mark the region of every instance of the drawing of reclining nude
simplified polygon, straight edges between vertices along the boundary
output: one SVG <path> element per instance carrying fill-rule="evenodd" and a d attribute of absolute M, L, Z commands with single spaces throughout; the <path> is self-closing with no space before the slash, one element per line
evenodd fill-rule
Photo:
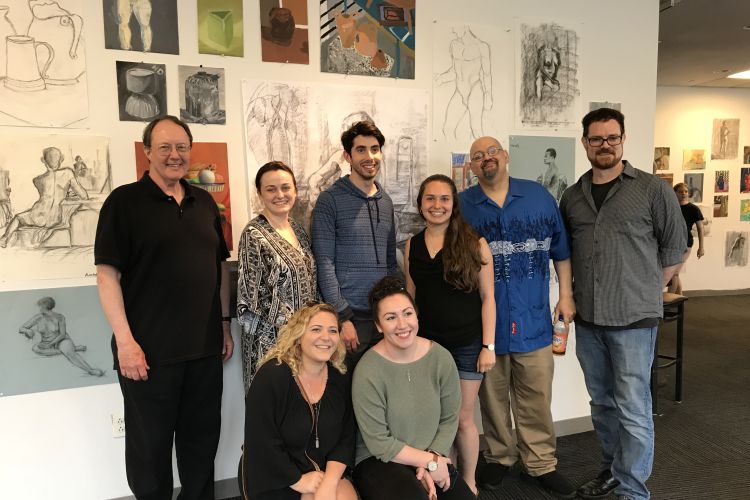
<path fill-rule="evenodd" d="M 39 198 L 29 209 L 14 216 L 7 226 L 3 235 L 0 239 L 0 247 L 5 247 L 9 245 L 20 229 L 25 229 L 31 233 L 28 241 L 19 242 L 19 246 L 34 248 L 42 246 L 56 230 L 69 228 L 70 219 L 80 206 L 78 203 L 62 203 L 73 200 L 89 200 L 87 192 L 77 179 L 73 170 L 67 167 L 63 168 L 62 163 L 64 157 L 60 149 L 53 147 L 48 147 L 43 150 L 42 161 L 47 171 L 33 179 L 33 183 L 39 194 Z"/>
<path fill-rule="evenodd" d="M 50 297 L 44 297 L 37 301 L 40 312 L 23 324 L 19 329 L 19 333 L 24 335 L 29 339 L 33 339 L 37 333 L 41 339 L 31 347 L 36 354 L 43 356 L 50 356 L 63 355 L 74 365 L 90 375 L 100 377 L 104 375 L 103 370 L 90 366 L 78 353 L 87 350 L 86 346 L 76 346 L 73 341 L 67 333 L 65 316 L 52 310 L 55 306 L 55 300 Z"/>

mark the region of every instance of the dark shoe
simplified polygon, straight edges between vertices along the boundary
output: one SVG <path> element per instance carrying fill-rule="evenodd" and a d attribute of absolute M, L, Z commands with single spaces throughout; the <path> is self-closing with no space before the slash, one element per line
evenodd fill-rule
<path fill-rule="evenodd" d="M 614 478 L 609 470 L 601 471 L 598 477 L 589 481 L 580 486 L 577 491 L 579 497 L 586 499 L 594 499 L 603 498 L 609 495 L 620 483 L 619 481 Z"/>
<path fill-rule="evenodd" d="M 489 462 L 481 469 L 478 480 L 478 487 L 491 490 L 495 490 L 501 487 L 503 479 L 507 476 L 511 469 L 512 468 L 499 463 Z"/>
<path fill-rule="evenodd" d="M 531 476 L 526 473 L 523 474 L 522 478 L 529 482 L 535 483 L 550 494 L 557 498 L 566 499 L 576 498 L 576 488 L 559 472 L 557 470 L 538 476 Z"/>

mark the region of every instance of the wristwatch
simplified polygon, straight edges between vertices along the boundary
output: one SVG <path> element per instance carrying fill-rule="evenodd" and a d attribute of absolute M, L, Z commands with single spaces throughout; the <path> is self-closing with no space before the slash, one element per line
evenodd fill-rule
<path fill-rule="evenodd" d="M 495 344 L 493 343 L 489 343 L 491 344 L 482 344 L 482 347 L 487 349 L 492 352 L 496 351 L 495 350 Z"/>
<path fill-rule="evenodd" d="M 428 462 L 426 466 L 427 471 L 430 472 L 435 472 L 438 468 L 438 454 L 434 452 L 432 452 L 433 459 L 429 461 Z"/>

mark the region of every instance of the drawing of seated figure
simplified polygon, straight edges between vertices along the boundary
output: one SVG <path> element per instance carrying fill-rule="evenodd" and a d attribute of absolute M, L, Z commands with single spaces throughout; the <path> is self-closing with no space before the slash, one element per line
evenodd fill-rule
<path fill-rule="evenodd" d="M 535 86 L 537 99 L 542 99 L 542 91 L 544 87 L 551 89 L 556 93 L 560 88 L 560 84 L 557 78 L 558 69 L 561 63 L 560 49 L 557 45 L 557 39 L 555 35 L 552 31 L 546 31 L 545 42 L 537 51 L 537 66 Z"/>
<path fill-rule="evenodd" d="M 537 182 L 541 183 L 559 203 L 562 195 L 568 185 L 566 176 L 560 174 L 559 169 L 556 164 L 557 151 L 553 148 L 549 148 L 545 151 L 544 162 L 547 167 L 544 173 L 537 178 Z"/>
<path fill-rule="evenodd" d="M 444 136 L 458 139 L 458 129 L 464 123 L 464 119 L 468 117 L 471 139 L 476 139 L 484 134 L 482 121 L 483 111 L 491 109 L 493 104 L 492 97 L 492 77 L 489 45 L 475 36 L 467 26 L 457 26 L 452 29 L 456 37 L 450 42 L 449 49 L 452 66 L 435 78 L 436 85 L 443 85 L 454 82 L 455 88 L 446 107 L 442 129 Z"/>
<path fill-rule="evenodd" d="M 30 209 L 17 214 L 6 227 L 4 235 L 0 239 L 0 247 L 6 247 L 19 230 L 24 230 L 32 233 L 30 238 L 32 247 L 41 246 L 57 229 L 65 229 L 69 227 L 70 219 L 78 206 L 67 207 L 63 210 L 62 201 L 80 199 L 85 200 L 89 198 L 88 193 L 78 181 L 73 170 L 62 166 L 63 156 L 61 151 L 55 147 L 48 147 L 43 150 L 42 161 L 46 167 L 47 171 L 33 179 L 33 183 L 39 194 L 39 199 L 32 205 Z"/>
<path fill-rule="evenodd" d="M 150 24 L 152 9 L 151 0 L 117 0 L 117 10 L 119 29 L 119 34 L 120 48 L 124 50 L 131 50 L 131 31 L 129 25 L 131 15 L 134 15 L 140 27 L 140 34 L 144 51 L 148 53 L 151 49 L 152 39 L 152 30 Z"/>
<path fill-rule="evenodd" d="M 62 355 L 74 365 L 90 375 L 100 377 L 104 375 L 103 371 L 88 364 L 79 353 L 86 350 L 86 346 L 76 346 L 67 332 L 65 316 L 53 311 L 56 302 L 50 297 L 43 297 L 37 302 L 40 312 L 23 324 L 19 329 L 19 333 L 24 335 L 29 339 L 33 339 L 38 333 L 40 340 L 31 346 L 35 353 L 42 356 L 53 356 Z"/>

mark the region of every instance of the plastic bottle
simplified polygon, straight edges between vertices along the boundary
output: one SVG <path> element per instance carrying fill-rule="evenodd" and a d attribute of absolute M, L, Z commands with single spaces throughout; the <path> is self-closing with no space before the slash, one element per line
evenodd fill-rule
<path fill-rule="evenodd" d="M 553 329 L 552 348 L 553 354 L 558 355 L 564 355 L 566 351 L 569 331 L 569 327 L 565 323 L 561 314 L 555 324 Z"/>

